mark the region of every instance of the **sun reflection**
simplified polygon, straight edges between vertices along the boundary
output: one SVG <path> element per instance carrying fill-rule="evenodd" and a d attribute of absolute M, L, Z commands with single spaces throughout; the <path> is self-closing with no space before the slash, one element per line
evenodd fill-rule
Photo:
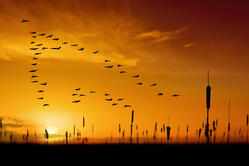
<path fill-rule="evenodd" d="M 54 134 L 58 132 L 58 129 L 54 127 L 49 127 L 47 128 L 48 134 Z"/>

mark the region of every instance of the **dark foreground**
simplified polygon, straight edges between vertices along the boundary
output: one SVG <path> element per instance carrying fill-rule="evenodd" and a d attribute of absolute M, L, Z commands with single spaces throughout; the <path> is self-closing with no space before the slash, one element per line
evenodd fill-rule
<path fill-rule="evenodd" d="M 26 156 L 43 157 L 47 158 L 53 156 L 61 157 L 61 159 L 70 158 L 78 159 L 83 157 L 85 158 L 88 156 L 97 158 L 102 157 L 108 158 L 116 156 L 123 159 L 133 159 L 131 158 L 139 159 L 142 155 L 142 159 L 145 159 L 149 157 L 156 156 L 158 157 L 163 156 L 168 159 L 175 158 L 179 158 L 179 160 L 187 160 L 185 159 L 195 160 L 199 158 L 205 159 L 205 161 L 216 159 L 220 159 L 229 160 L 238 158 L 240 160 L 244 158 L 247 159 L 249 156 L 249 144 L 229 144 L 231 145 L 223 144 L 210 145 L 200 144 L 190 144 L 186 145 L 180 144 L 175 145 L 175 144 L 166 145 L 156 144 L 141 144 L 137 145 L 123 144 L 106 144 L 84 145 L 56 145 L 22 144 L 0 144 L 0 148 L 1 156 Z"/>

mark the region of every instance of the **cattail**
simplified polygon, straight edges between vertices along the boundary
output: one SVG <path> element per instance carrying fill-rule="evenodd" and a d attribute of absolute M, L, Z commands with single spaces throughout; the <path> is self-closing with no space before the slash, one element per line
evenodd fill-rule
<path fill-rule="evenodd" d="M 49 137 L 49 135 L 47 129 L 45 129 L 45 136 L 47 140 Z"/>
<path fill-rule="evenodd" d="M 131 123 L 133 123 L 134 117 L 134 110 L 132 110 L 132 114 Z"/>
<path fill-rule="evenodd" d="M 119 133 L 121 133 L 121 125 L 119 123 Z"/>
<path fill-rule="evenodd" d="M 170 139 L 170 133 L 171 127 L 169 126 L 166 127 L 167 131 L 167 141 L 171 140 Z"/>
<path fill-rule="evenodd" d="M 73 131 L 74 136 L 75 134 L 75 126 L 74 124 Z"/>
<path fill-rule="evenodd" d="M 66 144 L 68 144 L 68 134 L 67 130 L 65 134 L 66 140 Z"/>
<path fill-rule="evenodd" d="M 246 125 L 248 126 L 249 122 L 249 115 L 247 115 Z"/>
<path fill-rule="evenodd" d="M 163 124 L 163 132 L 165 132 L 165 124 Z"/>
<path fill-rule="evenodd" d="M 85 126 L 85 117 L 83 115 L 83 129 Z"/>
<path fill-rule="evenodd" d="M 2 119 L 0 119 L 0 128 L 2 128 Z"/>

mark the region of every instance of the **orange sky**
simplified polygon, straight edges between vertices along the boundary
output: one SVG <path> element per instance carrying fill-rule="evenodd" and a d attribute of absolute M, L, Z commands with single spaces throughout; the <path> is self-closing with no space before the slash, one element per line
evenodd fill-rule
<path fill-rule="evenodd" d="M 94 124 L 95 136 L 104 137 L 111 134 L 116 135 L 119 122 L 128 134 L 129 129 L 131 110 L 135 109 L 135 118 L 134 123 L 138 125 L 140 131 L 148 129 L 151 134 L 157 121 L 160 129 L 163 123 L 168 123 L 169 116 L 173 134 L 175 134 L 178 124 L 183 136 L 185 133 L 186 127 L 189 123 L 191 135 L 195 135 L 196 129 L 200 127 L 206 117 L 205 100 L 205 89 L 207 82 L 207 70 L 210 69 L 212 90 L 211 109 L 211 120 L 219 119 L 220 136 L 226 130 L 228 105 L 228 100 L 231 99 L 231 126 L 232 132 L 237 131 L 241 127 L 245 133 L 245 117 L 249 112 L 248 95 L 249 87 L 249 60 L 248 56 L 249 24 L 248 20 L 249 16 L 248 3 L 244 1 L 237 1 L 233 3 L 222 0 L 218 2 L 212 0 L 207 2 L 194 0 L 185 1 L 114 0 L 88 1 L 84 0 L 11 0 L 0 0 L 0 74 L 1 78 L 0 95 L 1 108 L 0 117 L 10 117 L 21 121 L 22 127 L 11 127 L 7 129 L 22 132 L 29 128 L 43 132 L 45 128 L 54 127 L 63 133 L 67 130 L 72 130 L 74 124 L 82 129 L 82 115 L 86 115 L 87 127 L 86 132 L 91 133 L 90 125 Z M 62 46 L 62 50 L 46 50 L 39 56 L 38 69 L 39 81 L 48 83 L 44 93 L 45 101 L 51 105 L 47 108 L 42 108 L 43 102 L 36 100 L 39 96 L 36 91 L 40 89 L 37 85 L 30 83 L 30 73 L 33 53 L 30 49 L 30 41 L 41 43 L 48 47 Z M 72 104 L 72 94 L 74 89 L 79 86 L 86 95 L 80 104 Z M 40 33 L 52 34 L 61 40 L 55 41 L 42 37 L 33 40 L 29 33 L 33 31 Z M 110 93 L 114 99 L 122 97 L 126 99 L 121 104 L 115 107 L 105 100 L 104 93 Z M 104 59 L 111 59 L 110 65 L 124 64 L 122 68 L 105 69 Z M 124 109 L 123 104 L 130 104 L 134 108 Z M 180 98 L 174 98 L 170 96 L 175 93 L 180 93 Z M 19 23 L 23 19 L 29 19 L 30 23 Z M 159 91 L 165 92 L 163 96 L 156 96 Z M 142 78 L 134 78 L 130 76 L 140 74 Z M 147 86 L 155 82 L 159 84 L 155 87 Z M 67 41 L 69 45 L 61 46 L 63 41 Z M 69 46 L 76 43 L 80 45 L 75 48 Z M 125 74 L 120 74 L 119 70 L 127 70 Z M 92 90 L 96 90 L 97 94 L 88 94 Z M 93 55 L 92 51 L 100 50 L 98 54 Z M 81 47 L 85 48 L 84 52 L 77 51 Z M 138 82 L 144 82 L 142 86 L 135 85 Z"/>

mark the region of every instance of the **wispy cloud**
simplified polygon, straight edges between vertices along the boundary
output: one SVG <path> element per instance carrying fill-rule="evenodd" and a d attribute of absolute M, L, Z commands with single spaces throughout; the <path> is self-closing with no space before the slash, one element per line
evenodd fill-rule
<path fill-rule="evenodd" d="M 152 42 L 157 43 L 165 41 L 172 39 L 174 39 L 176 36 L 177 35 L 181 33 L 182 32 L 186 31 L 188 29 L 185 27 L 172 31 L 165 32 L 158 30 L 154 30 L 146 32 L 140 33 L 135 36 L 135 39 L 142 40 L 152 40 Z"/>
<path fill-rule="evenodd" d="M 187 43 L 183 45 L 184 48 L 188 48 L 193 46 L 193 43 Z"/>

